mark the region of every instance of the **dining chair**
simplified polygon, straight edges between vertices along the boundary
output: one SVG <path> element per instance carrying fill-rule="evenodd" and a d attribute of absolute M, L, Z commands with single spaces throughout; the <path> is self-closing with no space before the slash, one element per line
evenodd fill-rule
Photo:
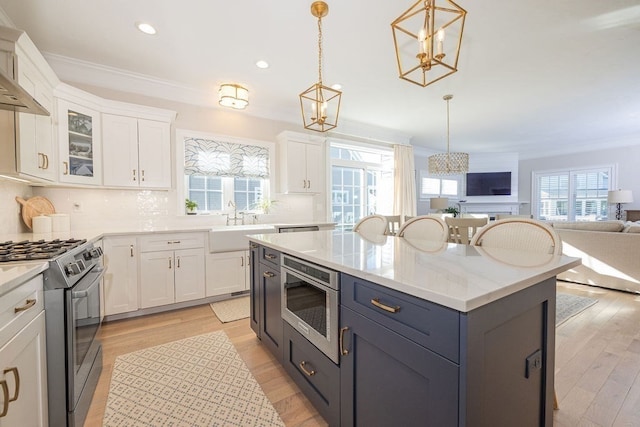
<path fill-rule="evenodd" d="M 362 218 L 354 225 L 352 231 L 368 235 L 368 236 L 385 235 L 388 227 L 387 220 L 385 216 L 375 214 L 373 215 L 369 215 Z"/>
<path fill-rule="evenodd" d="M 448 239 L 448 231 L 446 223 L 441 219 L 433 216 L 425 215 L 414 217 L 402 224 L 397 234 L 398 238 L 399 237 L 438 241 L 446 242 Z"/>
<path fill-rule="evenodd" d="M 471 245 L 475 246 L 501 248 L 557 255 L 562 255 L 562 242 L 560 237 L 554 229 L 548 225 L 540 221 L 527 218 L 508 218 L 498 220 L 489 224 L 478 231 L 473 237 L 471 241 Z M 557 395 L 554 389 L 554 409 L 558 409 Z"/>
<path fill-rule="evenodd" d="M 468 245 L 470 244 L 470 240 L 476 233 L 479 228 L 485 226 L 488 222 L 488 217 L 480 218 L 458 218 L 446 217 L 445 221 L 448 227 L 449 241 L 455 243 Z"/>
<path fill-rule="evenodd" d="M 387 220 L 387 229 L 386 234 L 389 235 L 396 235 L 397 232 L 401 224 L 401 216 L 399 215 L 384 215 Z"/>

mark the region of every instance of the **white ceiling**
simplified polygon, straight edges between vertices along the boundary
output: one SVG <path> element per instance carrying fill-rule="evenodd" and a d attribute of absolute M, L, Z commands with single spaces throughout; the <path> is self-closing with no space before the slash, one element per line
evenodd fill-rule
<path fill-rule="evenodd" d="M 425 88 L 398 79 L 390 22 L 411 6 L 413 1 L 327 0 L 331 11 L 323 20 L 324 84 L 340 83 L 344 86 L 339 127 L 366 132 L 368 124 L 410 137 L 413 145 L 445 150 L 446 105 L 441 96 L 454 93 L 451 103 L 451 151 L 486 152 L 518 152 L 522 158 L 640 143 L 640 5 L 637 0 L 458 0 L 458 4 L 468 11 L 458 72 Z M 250 106 L 241 113 L 302 124 L 298 94 L 317 81 L 317 21 L 310 13 L 310 0 L 245 1 L 211 0 L 91 0 L 0 0 L 0 6 L 17 27 L 26 31 L 63 80 L 128 90 L 217 108 L 217 87 L 224 82 L 240 82 L 250 89 Z M 159 30 L 156 36 L 143 35 L 134 26 L 135 21 L 149 21 Z M 259 70 L 254 64 L 260 58 L 272 64 L 268 70 Z M 126 87 L 125 80 L 139 81 Z"/>

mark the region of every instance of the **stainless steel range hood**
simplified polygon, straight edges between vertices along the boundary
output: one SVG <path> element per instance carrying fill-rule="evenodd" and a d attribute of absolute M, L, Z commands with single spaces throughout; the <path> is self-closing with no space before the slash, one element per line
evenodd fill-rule
<path fill-rule="evenodd" d="M 33 114 L 49 116 L 51 114 L 26 91 L 21 87 L 0 68 L 0 109 Z"/>

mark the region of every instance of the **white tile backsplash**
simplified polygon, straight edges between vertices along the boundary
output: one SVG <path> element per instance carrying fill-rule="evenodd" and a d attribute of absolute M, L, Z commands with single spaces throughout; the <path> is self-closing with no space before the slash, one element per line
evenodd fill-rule
<path fill-rule="evenodd" d="M 51 201 L 58 213 L 69 213 L 71 221 L 71 230 L 106 229 L 137 229 L 148 230 L 185 225 L 206 227 L 214 225 L 225 225 L 225 216 L 217 214 L 188 216 L 178 212 L 178 205 L 175 191 L 128 190 L 76 188 L 57 188 L 41 187 L 33 189 L 34 195 L 46 197 Z M 314 199 L 319 196 L 303 195 L 277 195 L 273 198 L 278 200 L 269 215 L 257 214 L 257 223 L 290 223 L 316 221 L 322 221 L 327 219 L 313 214 Z M 253 222 L 248 218 L 247 223 Z"/>
<path fill-rule="evenodd" d="M 12 181 L 0 180 L 0 236 L 7 234 L 14 234 L 27 232 L 28 228 L 25 226 L 21 216 L 21 205 L 14 199 L 18 196 L 27 199 L 32 196 L 32 188 L 28 185 Z"/>

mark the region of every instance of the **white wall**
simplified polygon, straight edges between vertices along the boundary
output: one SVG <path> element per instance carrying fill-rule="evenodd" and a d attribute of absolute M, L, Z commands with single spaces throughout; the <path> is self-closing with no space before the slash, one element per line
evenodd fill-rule
<path fill-rule="evenodd" d="M 28 231 L 22 220 L 20 205 L 15 199 L 18 196 L 27 199 L 32 196 L 32 189 L 28 185 L 12 181 L 4 180 L 0 179 L 0 235 L 5 234 L 11 234 L 20 233 Z M 4 241 L 2 238 L 0 242 Z"/>
<path fill-rule="evenodd" d="M 521 160 L 519 164 L 519 192 L 522 198 L 531 199 L 532 183 L 532 173 L 538 171 L 546 171 L 570 168 L 587 168 L 611 165 L 615 165 L 617 169 L 617 182 L 613 182 L 613 187 L 633 191 L 634 203 L 623 205 L 623 209 L 640 210 L 640 144 L 636 146 L 607 148 L 602 150 L 549 157 Z M 524 205 L 521 212 L 529 214 L 531 205 Z"/>

